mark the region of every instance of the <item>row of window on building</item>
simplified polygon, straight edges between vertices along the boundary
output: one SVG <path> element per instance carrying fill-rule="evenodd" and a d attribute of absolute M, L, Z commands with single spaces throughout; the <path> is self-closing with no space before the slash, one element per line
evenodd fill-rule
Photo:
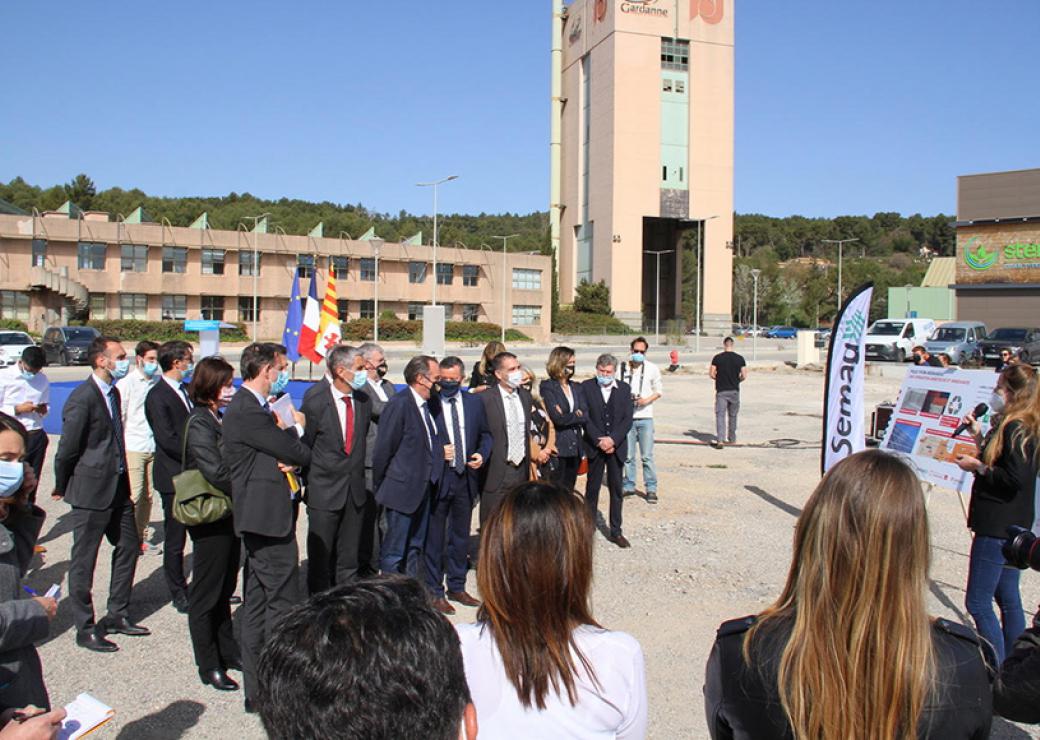
<path fill-rule="evenodd" d="M 78 270 L 105 270 L 108 245 L 104 243 L 78 242 Z M 121 272 L 147 272 L 149 245 L 121 244 L 120 266 Z M 161 269 L 163 273 L 187 273 L 188 248 L 162 246 L 162 260 Z M 227 250 L 202 248 L 200 268 L 203 275 L 224 275 L 228 260 Z M 541 270 L 514 268 L 512 274 L 513 289 L 541 290 Z M 242 276 L 259 275 L 262 262 L 262 253 L 238 251 L 238 274 Z M 314 254 L 298 254 L 297 267 L 300 277 L 310 278 L 320 263 Z M 425 283 L 428 271 L 428 262 L 411 260 L 408 264 L 409 283 L 415 284 Z M 327 266 L 339 280 L 347 278 L 350 266 L 348 256 L 329 256 Z M 376 263 L 374 258 L 355 258 L 358 263 L 358 279 L 362 281 L 376 281 Z M 438 285 L 453 285 L 457 265 L 442 262 L 437 264 L 436 279 Z M 479 265 L 460 265 L 462 286 L 477 287 L 480 271 Z M 33 240 L 33 266 L 44 265 L 46 257 L 46 243 L 42 240 Z M 43 246 L 38 251 L 37 242 L 42 242 Z"/>
<path fill-rule="evenodd" d="M 119 293 L 119 318 L 123 320 L 148 320 L 148 294 L 132 293 Z M 161 295 L 161 315 L 163 320 L 183 320 L 188 318 L 187 295 Z M 200 299 L 200 312 L 203 319 L 214 320 L 225 320 L 225 311 L 228 306 L 226 297 L 202 295 Z M 353 318 L 370 319 L 375 318 L 375 300 L 358 300 L 359 307 L 357 314 L 352 316 L 349 309 L 350 299 L 338 299 L 339 320 L 345 322 Z M 541 307 L 530 305 L 513 305 L 512 310 L 512 324 L 517 325 L 533 325 L 541 322 Z M 111 318 L 106 294 L 91 293 L 89 300 L 89 318 L 100 320 Z M 253 296 L 237 296 L 238 321 L 249 323 L 260 320 L 259 311 L 254 311 Z M 480 319 L 480 304 L 460 304 L 458 320 L 474 322 Z M 406 309 L 407 320 L 421 320 L 424 302 L 408 302 Z M 14 293 L 25 298 L 24 315 L 10 317 L 28 320 L 28 296 L 10 291 L 4 291 L 4 310 L 0 317 L 6 317 L 7 293 Z M 444 304 L 446 319 L 456 320 L 455 304 Z M 380 311 L 393 310 L 385 301 L 381 307 Z"/>

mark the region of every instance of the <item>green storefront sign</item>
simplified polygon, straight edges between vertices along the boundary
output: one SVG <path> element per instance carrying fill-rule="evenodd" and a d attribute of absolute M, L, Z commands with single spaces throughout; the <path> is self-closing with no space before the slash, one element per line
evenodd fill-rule
<path fill-rule="evenodd" d="M 1003 256 L 1003 267 L 1011 269 L 1023 269 L 1027 268 L 1040 269 L 1040 261 L 1034 262 L 1029 262 L 1025 260 L 1040 260 L 1040 243 L 1017 243 L 1009 244 L 1001 249 L 988 250 L 985 245 L 980 243 L 979 237 L 973 237 L 964 246 L 964 261 L 972 269 L 978 271 L 987 270 L 996 265 L 999 257 Z"/>

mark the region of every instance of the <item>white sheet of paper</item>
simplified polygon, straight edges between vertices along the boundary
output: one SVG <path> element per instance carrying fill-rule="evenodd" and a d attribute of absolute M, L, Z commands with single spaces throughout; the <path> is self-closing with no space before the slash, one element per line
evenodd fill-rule
<path fill-rule="evenodd" d="M 294 407 L 292 400 L 289 394 L 285 394 L 271 404 L 271 409 L 282 421 L 286 426 L 291 427 L 295 425 L 295 419 L 293 415 Z"/>
<path fill-rule="evenodd" d="M 116 714 L 114 710 L 87 693 L 81 693 L 77 698 L 65 706 L 67 715 L 61 726 L 57 736 L 57 740 L 74 740 L 90 732 L 111 719 Z"/>
<path fill-rule="evenodd" d="M 61 598 L 61 589 L 60 584 L 53 584 L 47 591 L 44 595 L 46 597 L 53 598 L 58 602 Z"/>

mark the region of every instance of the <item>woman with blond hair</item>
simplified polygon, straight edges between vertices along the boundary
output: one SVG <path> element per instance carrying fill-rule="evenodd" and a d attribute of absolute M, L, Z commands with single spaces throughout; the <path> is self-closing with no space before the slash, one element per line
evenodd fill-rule
<path fill-rule="evenodd" d="M 1016 638 L 1026 629 L 1019 588 L 1020 570 L 1007 566 L 1001 550 L 1009 526 L 1015 525 L 1029 529 L 1034 523 L 1038 436 L 1040 432 L 1040 408 L 1037 396 L 1037 373 L 1031 365 L 1014 364 L 1000 372 L 990 403 L 992 426 L 985 438 L 981 437 L 979 424 L 972 414 L 965 416 L 981 452 L 979 457 L 961 456 L 956 460 L 960 468 L 974 475 L 967 524 L 974 534 L 970 553 L 965 605 L 972 617 L 981 636 L 992 645 L 998 664 L 1003 662 Z M 992 605 L 995 599 L 1001 613 L 1001 621 L 997 619 Z"/>
<path fill-rule="evenodd" d="M 477 623 L 457 626 L 469 686 L 481 735 L 502 740 L 614 738 L 636 740 L 646 737 L 647 707 L 643 654 L 638 642 L 628 634 L 603 629 L 593 618 L 590 606 L 594 531 L 582 499 L 551 484 L 527 482 L 509 492 L 484 525 L 476 580 L 484 601 L 477 614 Z"/>
<path fill-rule="evenodd" d="M 521 365 L 520 370 L 524 376 L 520 386 L 531 394 L 532 401 L 531 416 L 531 427 L 529 431 L 530 467 L 529 480 L 549 479 L 554 479 L 557 462 L 557 453 L 555 428 L 546 411 L 544 402 L 540 395 L 540 389 L 535 388 L 536 377 L 533 371 L 525 365 Z"/>
<path fill-rule="evenodd" d="M 786 584 L 778 600 L 758 616 L 729 621 L 721 626 L 707 666 L 705 694 L 708 725 L 712 738 L 884 740 L 988 738 L 992 712 L 991 688 L 978 637 L 967 627 L 928 616 L 925 605 L 930 553 L 927 512 L 921 487 L 912 470 L 897 457 L 874 449 L 851 456 L 832 467 L 810 497 L 796 525 L 792 562 Z"/>
<path fill-rule="evenodd" d="M 481 357 L 474 365 L 468 388 L 470 393 L 479 393 L 498 384 L 494 371 L 493 362 L 495 356 L 506 351 L 505 345 L 498 341 L 491 341 L 486 344 Z"/>
<path fill-rule="evenodd" d="M 551 351 L 546 367 L 549 377 L 541 382 L 539 388 L 546 412 L 556 432 L 555 441 L 557 460 L 551 479 L 566 490 L 573 491 L 584 451 L 583 438 L 588 409 L 579 383 L 573 381 L 576 365 L 574 349 L 564 346 L 557 346 Z"/>

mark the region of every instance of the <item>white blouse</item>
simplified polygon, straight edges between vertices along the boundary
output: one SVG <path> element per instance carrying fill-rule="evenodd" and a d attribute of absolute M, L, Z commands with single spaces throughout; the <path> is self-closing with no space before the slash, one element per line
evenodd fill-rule
<path fill-rule="evenodd" d="M 457 625 L 467 680 L 476 710 L 480 735 L 492 738 L 523 740 L 641 740 L 646 737 L 647 713 L 644 656 L 637 640 L 626 633 L 583 626 L 575 630 L 575 641 L 595 672 L 598 689 L 577 660 L 576 687 L 579 701 L 572 707 L 564 689 L 561 697 L 550 689 L 544 710 L 522 705 L 513 686 L 506 677 L 501 657 L 490 631 L 477 623 Z"/>

